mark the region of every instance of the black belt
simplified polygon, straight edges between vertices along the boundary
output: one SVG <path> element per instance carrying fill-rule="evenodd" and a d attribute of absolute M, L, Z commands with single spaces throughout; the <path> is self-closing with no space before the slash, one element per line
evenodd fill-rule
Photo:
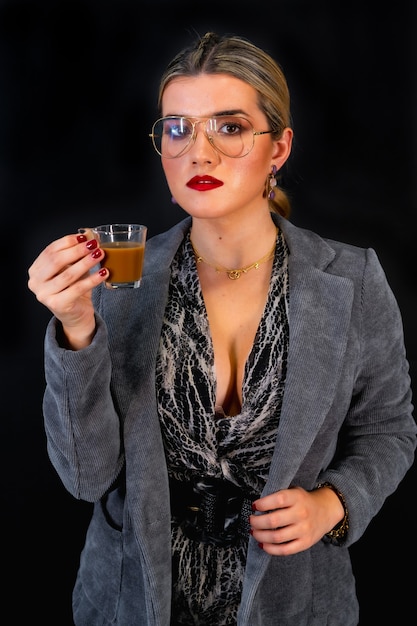
<path fill-rule="evenodd" d="M 234 545 L 240 537 L 244 539 L 248 539 L 250 527 L 248 519 L 252 512 L 252 503 L 258 496 L 247 494 L 236 485 L 225 479 L 204 478 L 191 481 L 181 481 L 170 479 L 171 511 L 173 520 L 179 523 L 185 535 L 196 541 L 222 546 Z"/>

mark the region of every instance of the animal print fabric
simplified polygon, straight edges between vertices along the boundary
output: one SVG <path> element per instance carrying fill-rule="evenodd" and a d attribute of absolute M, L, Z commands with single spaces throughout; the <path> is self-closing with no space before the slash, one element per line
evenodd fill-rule
<path fill-rule="evenodd" d="M 255 499 L 260 495 L 266 480 L 276 437 L 285 382 L 288 345 L 288 250 L 283 236 L 279 231 L 267 301 L 245 369 L 241 414 L 226 417 L 215 404 L 216 378 L 213 349 L 208 321 L 195 263 L 195 259 L 188 234 L 173 260 L 169 294 L 162 331 L 156 370 L 156 389 L 161 426 L 170 476 L 178 480 L 187 480 L 194 476 L 225 478 L 241 487 Z M 188 625 L 227 626 L 235 624 L 244 573 L 248 539 L 239 539 L 237 545 L 225 547 L 213 546 L 188 539 L 173 521 L 172 527 L 173 600 L 171 626 Z"/>

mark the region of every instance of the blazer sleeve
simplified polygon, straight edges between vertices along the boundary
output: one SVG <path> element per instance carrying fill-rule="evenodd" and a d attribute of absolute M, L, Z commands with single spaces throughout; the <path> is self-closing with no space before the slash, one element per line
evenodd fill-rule
<path fill-rule="evenodd" d="M 122 446 L 120 420 L 113 401 L 110 384 L 111 374 L 111 361 L 108 347 L 106 326 L 101 318 L 97 315 L 97 331 L 92 343 L 87 348 L 77 351 L 67 350 L 59 346 L 60 323 L 53 317 L 48 324 L 45 340 L 45 368 L 46 386 L 43 403 L 43 410 L 48 452 L 51 462 L 67 490 L 76 498 L 92 502 L 99 500 L 115 481 L 120 472 L 124 462 L 124 455 Z"/>
<path fill-rule="evenodd" d="M 356 373 L 352 401 L 342 428 L 338 453 L 333 463 L 320 477 L 320 482 L 327 481 L 335 485 L 343 494 L 346 500 L 350 518 L 350 526 L 346 546 L 350 545 L 360 537 L 373 517 L 380 509 L 387 497 L 394 492 L 413 462 L 416 445 L 416 425 L 413 415 L 411 384 L 404 340 L 402 320 L 398 305 L 374 250 L 370 249 L 366 251 L 366 259 L 360 290 L 360 356 Z"/>

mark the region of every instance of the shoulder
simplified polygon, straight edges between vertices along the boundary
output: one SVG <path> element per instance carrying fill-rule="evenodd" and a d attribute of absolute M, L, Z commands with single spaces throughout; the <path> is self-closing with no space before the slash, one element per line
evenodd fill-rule
<path fill-rule="evenodd" d="M 289 249 L 291 266 L 303 266 L 310 265 L 327 272 L 352 277 L 361 276 L 366 270 L 380 273 L 381 267 L 377 254 L 374 249 L 362 247 L 348 243 L 324 237 L 314 231 L 297 226 L 285 219 L 278 217 L 277 224 L 281 229 Z"/>
<path fill-rule="evenodd" d="M 189 230 L 191 226 L 191 218 L 187 217 L 167 230 L 156 234 L 147 239 L 146 243 L 145 252 L 143 274 L 145 276 L 156 273 L 168 271 L 174 257 L 186 234 Z"/>
<path fill-rule="evenodd" d="M 160 268 L 169 266 L 177 250 L 191 226 L 191 218 L 187 217 L 167 230 L 152 236 L 146 241 L 145 256 L 145 265 L 144 272 L 147 268 L 147 260 L 153 264 L 158 264 Z"/>

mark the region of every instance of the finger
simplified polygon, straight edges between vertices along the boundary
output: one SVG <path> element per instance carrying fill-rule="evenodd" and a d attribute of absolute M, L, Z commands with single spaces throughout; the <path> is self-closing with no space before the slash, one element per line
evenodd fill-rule
<path fill-rule="evenodd" d="M 282 508 L 290 505 L 292 501 L 292 495 L 291 490 L 280 490 L 282 491 L 275 492 L 269 495 L 264 496 L 253 502 L 253 507 L 255 511 L 260 512 L 267 512 L 275 509 Z"/>
<path fill-rule="evenodd" d="M 258 542 L 259 548 L 263 550 L 269 554 L 275 556 L 286 556 L 293 555 L 306 549 L 310 546 L 304 542 L 298 539 L 294 540 L 280 543 L 276 544 L 277 543 Z"/>
<path fill-rule="evenodd" d="M 69 264 L 74 262 L 90 251 L 87 246 L 87 242 L 86 238 L 83 243 L 78 240 L 76 235 L 67 235 L 49 244 L 37 257 L 29 269 L 29 274 L 30 278 L 35 279 L 46 280 L 60 271 L 60 267 L 64 267 Z"/>
<path fill-rule="evenodd" d="M 74 315 L 77 309 L 76 317 L 81 310 L 79 307 L 81 300 L 85 295 L 90 298 L 92 289 L 104 281 L 108 276 L 108 271 L 104 268 L 94 272 L 89 274 L 84 278 L 78 280 L 59 292 L 55 292 L 44 296 L 43 299 L 39 298 L 43 304 L 53 311 L 56 316 L 62 320 L 64 316 L 67 316 L 67 322 L 69 325 L 68 315 Z"/>
<path fill-rule="evenodd" d="M 91 285 L 95 286 L 98 276 L 91 277 L 91 271 L 104 257 L 104 252 L 99 248 L 93 248 L 92 252 L 88 251 L 88 255 L 82 256 L 79 260 L 63 267 L 59 267 L 59 271 L 48 280 L 45 284 L 45 291 L 49 294 L 55 294 L 60 293 L 79 282 L 82 281 L 82 285 L 79 289 L 83 292 Z M 100 274 L 100 283 L 103 274 Z"/>
<path fill-rule="evenodd" d="M 293 524 L 288 526 L 276 529 L 270 530 L 251 530 L 251 534 L 258 543 L 267 544 L 280 544 L 295 540 L 298 536 L 296 533 L 296 529 Z"/>
<path fill-rule="evenodd" d="M 71 304 L 71 301 L 89 291 L 107 278 L 108 272 L 103 267 L 92 273 L 93 268 L 105 257 L 102 249 L 96 248 L 91 252 L 87 250 L 87 255 L 69 265 L 61 266 L 62 260 L 58 263 L 52 260 L 51 261 L 52 268 L 43 272 L 48 276 L 42 276 L 42 269 L 39 271 L 40 277 L 35 273 L 33 278 L 29 279 L 29 287 L 35 294 L 38 300 L 56 313 L 60 311 L 65 312 Z M 72 252 L 68 258 L 66 251 L 62 256 L 66 259 L 75 259 Z M 64 299 L 56 298 L 66 291 Z M 84 249 L 81 254 L 86 254 Z M 73 290 L 69 290 L 72 286 Z M 79 244 L 83 246 L 86 244 Z"/>
<path fill-rule="evenodd" d="M 294 522 L 294 513 L 288 508 L 286 509 L 280 509 L 262 514 L 254 514 L 249 517 L 249 523 L 252 529 L 257 530 L 265 530 L 269 531 L 284 527 Z"/>
<path fill-rule="evenodd" d="M 78 228 L 78 232 L 79 234 L 83 234 L 85 235 L 87 239 L 97 239 L 98 241 L 98 236 L 92 227 L 81 227 L 83 228 Z"/>
<path fill-rule="evenodd" d="M 95 252 L 98 250 L 98 243 L 94 240 L 90 240 L 83 242 L 78 242 L 76 236 L 67 236 L 50 244 L 38 257 L 29 270 L 29 276 L 32 281 L 40 283 L 49 281 L 63 272 L 69 267 L 77 262 L 81 259 L 91 257 L 90 259 L 85 261 L 86 272 L 90 268 L 94 266 L 103 255 Z"/>

